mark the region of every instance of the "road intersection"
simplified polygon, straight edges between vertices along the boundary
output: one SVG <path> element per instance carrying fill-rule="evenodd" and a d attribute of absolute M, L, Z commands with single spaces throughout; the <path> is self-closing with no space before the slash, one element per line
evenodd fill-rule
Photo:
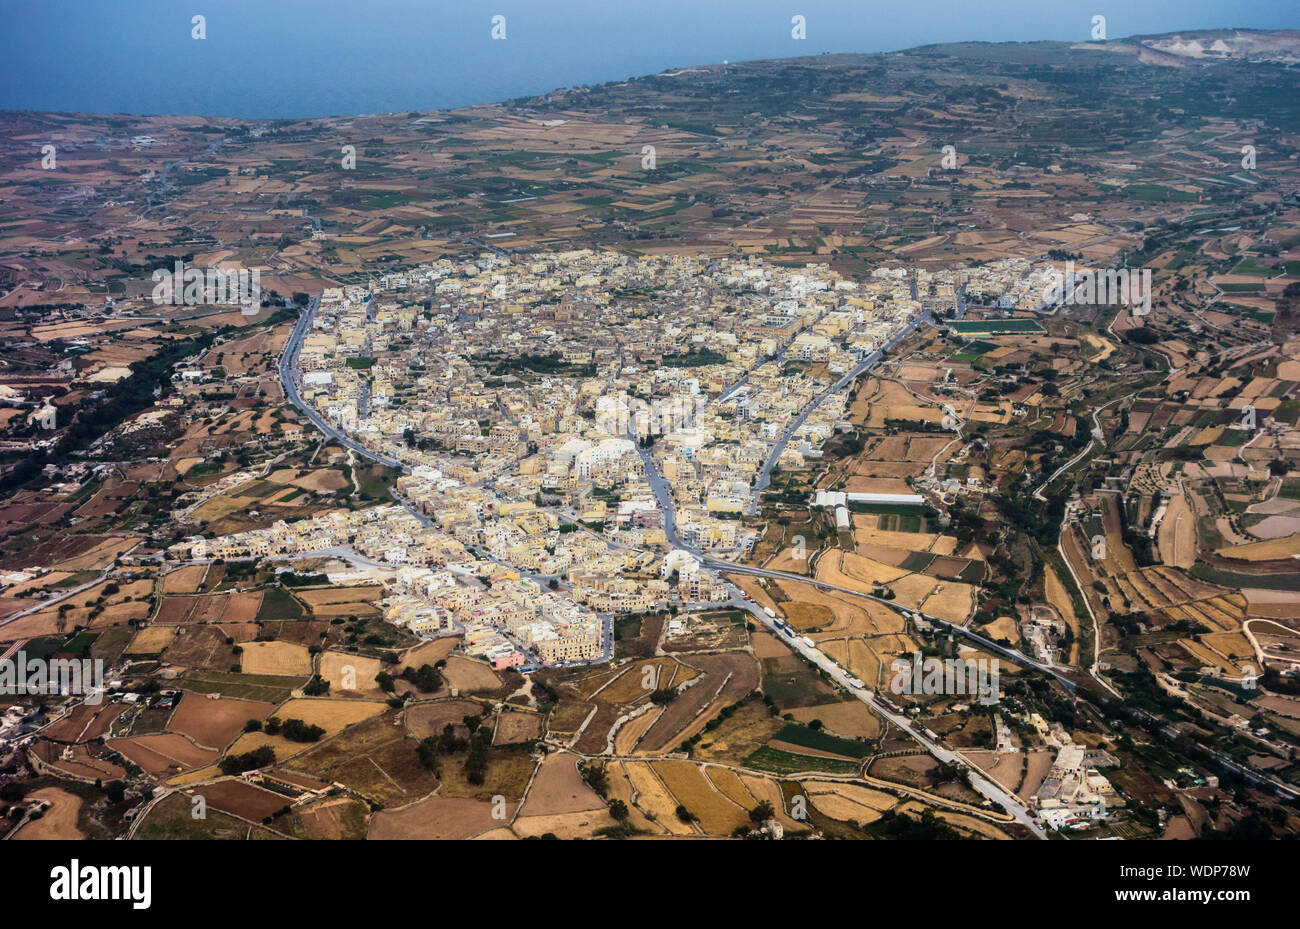
<path fill-rule="evenodd" d="M 1027 807 L 962 754 L 949 749 L 926 737 L 905 716 L 877 703 L 871 690 L 854 684 L 850 674 L 816 648 L 782 634 L 776 622 L 732 585 L 732 606 L 743 608 L 846 691 L 921 745 L 931 755 L 942 762 L 961 764 L 968 772 L 971 786 L 1041 839 L 1047 835 Z M 694 546 L 685 544 L 677 532 L 671 488 L 659 471 L 650 449 L 637 442 L 637 449 L 661 515 L 666 539 L 671 546 L 689 551 L 706 567 L 731 573 L 816 583 L 819 587 L 873 600 L 899 612 L 913 613 L 938 626 L 945 627 L 1004 657 L 1052 675 L 1073 691 L 1075 684 L 1054 670 L 960 626 L 904 608 L 894 602 L 794 574 L 738 565 L 702 553 Z M 297 354 L 319 306 L 319 298 L 314 296 L 296 324 L 279 362 L 279 371 L 286 397 L 323 433 L 355 452 L 408 473 L 410 466 L 354 441 L 332 425 L 300 397 Z M 922 323 L 935 323 L 929 313 L 921 313 L 907 322 L 892 338 L 819 395 L 789 424 L 773 446 L 755 483 L 755 502 L 770 481 L 770 474 L 789 440 L 825 398 L 845 388 L 880 362 L 886 353 L 918 329 Z M 403 506 L 415 513 L 408 501 L 397 498 Z"/>

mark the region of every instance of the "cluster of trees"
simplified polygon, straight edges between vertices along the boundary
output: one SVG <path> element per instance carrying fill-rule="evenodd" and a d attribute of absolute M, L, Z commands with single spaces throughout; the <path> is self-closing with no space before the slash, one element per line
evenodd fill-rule
<path fill-rule="evenodd" d="M 324 574 L 319 573 L 299 574 L 292 571 L 286 571 L 279 574 L 278 579 L 281 584 L 287 586 L 317 586 L 329 584 L 328 577 Z"/>
<path fill-rule="evenodd" d="M 263 746 L 257 749 L 237 755 L 229 755 L 220 760 L 219 766 L 222 773 L 226 775 L 233 775 L 264 767 L 275 762 L 276 758 L 274 750 L 269 746 Z"/>
<path fill-rule="evenodd" d="M 491 731 L 482 727 L 482 717 L 478 715 L 464 717 L 462 721 L 470 733 L 468 738 L 457 735 L 453 724 L 447 723 L 440 734 L 424 738 L 417 746 L 417 755 L 422 764 L 437 776 L 441 776 L 441 757 L 467 751 L 464 767 L 466 778 L 471 784 L 480 785 L 485 781 L 488 764 L 488 750 L 491 739 Z"/>
<path fill-rule="evenodd" d="M 330 687 L 329 681 L 316 674 L 307 683 L 303 688 L 304 695 L 309 696 L 320 696 L 328 694 Z"/>
<path fill-rule="evenodd" d="M 726 356 L 709 349 L 693 349 L 683 353 L 664 355 L 661 360 L 664 367 L 689 367 L 716 364 L 720 364 L 726 361 Z"/>
<path fill-rule="evenodd" d="M 274 813 L 263 818 L 262 823 L 265 825 L 269 825 L 277 818 L 291 814 L 291 806 L 287 804 Z"/>
<path fill-rule="evenodd" d="M 580 364 L 565 362 L 556 352 L 548 355 L 540 355 L 526 354 L 504 359 L 489 365 L 489 372 L 496 376 L 517 375 L 530 372 L 542 374 L 562 375 L 576 377 L 594 377 L 597 372 L 596 364 Z"/>
<path fill-rule="evenodd" d="M 938 817 L 932 808 L 926 808 L 922 813 L 919 821 L 908 816 L 888 811 L 882 815 L 875 825 L 877 831 L 886 838 L 902 840 L 957 840 L 963 837 L 950 825 Z"/>
<path fill-rule="evenodd" d="M 445 739 L 449 735 L 454 739 L 454 727 L 449 723 L 441 736 L 430 736 L 423 739 L 417 745 L 417 755 L 421 763 L 436 776 L 440 776 L 441 770 L 439 756 L 444 750 L 444 744 L 447 751 L 452 751 L 455 743 Z"/>
<path fill-rule="evenodd" d="M 559 693 L 547 683 L 534 675 L 532 679 L 533 693 L 538 705 L 539 712 L 546 716 L 559 702 Z"/>
<path fill-rule="evenodd" d="M 439 668 L 445 663 L 440 661 L 436 666 L 425 664 L 416 669 L 408 667 L 402 670 L 400 674 L 401 678 L 414 686 L 423 693 L 436 692 L 442 685 L 443 681 Z M 396 680 L 392 673 L 385 671 L 380 671 L 374 678 L 377 685 L 387 693 L 394 693 Z"/>
<path fill-rule="evenodd" d="M 428 743 L 431 750 L 438 754 L 450 754 L 467 750 L 470 746 L 469 740 L 456 734 L 454 724 L 448 722 L 439 735 L 427 737 L 420 744 Z M 471 731 L 472 735 L 481 725 L 481 716 L 465 716 L 462 721 Z"/>
<path fill-rule="evenodd" d="M 27 788 L 21 783 L 12 781 L 0 786 L 0 800 L 9 803 L 16 803 L 22 800 L 26 796 Z"/>
<path fill-rule="evenodd" d="M 475 785 L 482 785 L 486 778 L 488 763 L 488 750 L 492 734 L 483 728 L 471 733 L 469 741 L 469 752 L 464 769 L 467 781 Z"/>
<path fill-rule="evenodd" d="M 1279 316 L 1288 319 L 1292 318 L 1300 308 L 1300 282 L 1287 284 L 1275 302 L 1276 311 Z"/>
<path fill-rule="evenodd" d="M 275 717 L 271 717 L 265 722 L 264 731 L 269 735 L 281 735 L 290 741 L 301 742 L 316 742 L 325 734 L 325 729 L 317 725 L 307 723 L 301 719 L 293 718 L 282 721 Z"/>
<path fill-rule="evenodd" d="M 1126 340 L 1133 343 L 1143 345 L 1151 345 L 1160 341 L 1161 336 L 1157 331 L 1145 326 L 1141 326 L 1128 329 L 1121 336 Z"/>
<path fill-rule="evenodd" d="M 603 799 L 607 797 L 608 789 L 608 777 L 605 762 L 584 762 L 580 767 L 580 773 L 585 783 Z"/>
<path fill-rule="evenodd" d="M 671 686 L 666 688 L 659 688 L 653 691 L 650 696 L 651 702 L 659 706 L 663 706 L 668 704 L 676 697 L 678 693 L 676 689 Z"/>

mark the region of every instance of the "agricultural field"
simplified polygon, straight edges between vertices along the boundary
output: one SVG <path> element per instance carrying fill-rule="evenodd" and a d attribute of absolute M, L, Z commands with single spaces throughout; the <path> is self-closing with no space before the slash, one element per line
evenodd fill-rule
<path fill-rule="evenodd" d="M 252 824 L 215 809 L 202 819 L 195 819 L 192 815 L 191 797 L 177 791 L 151 808 L 134 832 L 132 838 L 139 840 L 256 840 L 279 838 L 278 834 L 258 824 Z"/>
<path fill-rule="evenodd" d="M 428 796 L 440 785 L 439 779 L 420 762 L 416 752 L 417 743 L 394 724 L 396 717 L 390 712 L 383 712 L 381 703 L 379 710 L 341 733 L 314 746 L 309 746 L 292 760 L 292 770 L 332 783 L 337 781 L 366 801 L 388 808 L 400 808 Z M 346 701 L 345 706 L 358 707 L 357 701 Z"/>
<path fill-rule="evenodd" d="M 311 674 L 313 670 L 313 663 L 307 649 L 303 645 L 278 641 L 268 642 L 251 641 L 239 643 L 240 653 L 240 671 L 244 674 L 300 677 Z"/>
<path fill-rule="evenodd" d="M 502 839 L 727 838 L 766 830 L 836 839 L 1045 837 L 1034 817 L 1077 786 L 1089 817 L 1066 839 L 1279 837 L 1300 834 L 1300 251 L 1294 34 L 1230 29 L 1082 42 L 978 42 L 694 66 L 455 110 L 273 120 L 5 110 L 0 235 L 0 659 L 103 660 L 109 673 L 97 707 L 76 694 L 6 695 L 0 812 L 19 838 Z M 266 274 L 261 307 L 164 305 L 151 298 L 150 269 L 180 261 Z M 941 681 L 896 683 L 896 660 L 996 661 L 998 691 L 986 705 Z M 1066 268 L 1152 272 L 1149 307 L 1080 286 L 1054 303 L 1042 287 Z M 615 391 L 650 406 L 691 399 L 691 426 L 610 431 L 601 416 Z M 55 141 L 62 167 L 47 175 L 32 152 Z M 361 156 L 340 174 L 339 146 Z"/>
<path fill-rule="evenodd" d="M 225 697 L 216 699 L 186 691 L 177 705 L 167 725 L 168 730 L 185 735 L 199 745 L 221 750 L 235 740 L 249 720 L 263 721 L 276 710 L 274 704 Z"/>

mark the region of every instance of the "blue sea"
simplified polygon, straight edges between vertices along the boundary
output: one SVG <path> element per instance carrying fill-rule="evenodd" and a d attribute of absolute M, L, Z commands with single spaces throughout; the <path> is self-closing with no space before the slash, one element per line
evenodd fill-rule
<path fill-rule="evenodd" d="M 1300 7 L 1294 0 L 1131 0 L 1116 5 L 1090 0 L 911 0 L 902 3 L 864 0 L 335 0 L 0 0 L 0 108 L 99 113 L 178 114 L 260 118 L 336 116 L 432 109 L 496 101 L 694 65 L 835 52 L 878 52 L 949 41 L 1088 40 L 1094 14 L 1106 14 L 1109 37 L 1203 28 L 1298 28 Z M 504 16 L 505 39 L 492 39 L 493 16 Z M 793 17 L 803 16 L 806 39 L 793 39 Z M 193 39 L 193 17 L 202 16 L 206 38 Z"/>

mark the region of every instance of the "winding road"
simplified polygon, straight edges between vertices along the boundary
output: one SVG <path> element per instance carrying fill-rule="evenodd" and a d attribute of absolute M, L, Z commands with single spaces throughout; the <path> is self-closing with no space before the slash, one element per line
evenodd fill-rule
<path fill-rule="evenodd" d="M 853 684 L 850 674 L 816 648 L 802 641 L 782 634 L 775 621 L 733 585 L 731 605 L 745 609 L 791 648 L 829 676 L 838 685 L 909 736 L 934 757 L 944 763 L 961 763 L 970 773 L 971 785 L 992 802 L 1001 806 L 1039 839 L 1047 839 L 1046 834 L 1027 807 L 963 755 L 948 749 L 924 736 L 905 716 L 891 711 L 876 702 L 870 689 Z M 873 601 L 903 614 L 914 614 L 1015 662 L 1050 675 L 1072 692 L 1076 684 L 1053 669 L 961 626 L 859 591 L 815 580 L 806 576 L 735 564 L 703 553 L 695 546 L 685 544 L 678 533 L 675 522 L 675 507 L 670 486 L 659 471 L 651 449 L 637 446 L 649 483 L 661 513 L 665 536 L 670 545 L 690 552 L 706 567 L 723 572 L 812 583 L 822 590 L 831 590 Z M 922 314 L 912 320 L 883 347 L 864 360 L 849 373 L 815 398 L 784 432 L 773 448 L 761 473 L 756 496 L 767 485 L 772 468 L 789 439 L 824 398 L 842 389 L 880 361 L 883 354 L 916 330 L 923 321 L 934 322 L 928 314 Z M 629 428 L 628 438 L 636 438 Z"/>
<path fill-rule="evenodd" d="M 381 454 L 353 440 L 329 423 L 301 397 L 299 374 L 296 366 L 303 339 L 311 327 L 314 316 L 319 307 L 320 296 L 312 296 L 307 308 L 299 317 L 279 361 L 279 374 L 286 398 L 323 433 L 343 446 L 379 463 L 410 473 L 410 467 L 401 461 Z"/>
<path fill-rule="evenodd" d="M 886 353 L 911 334 L 924 322 L 934 323 L 933 318 L 927 313 L 922 312 L 912 319 L 883 346 L 865 358 L 852 370 L 816 396 L 782 433 L 772 447 L 754 485 L 751 512 L 756 512 L 761 494 L 770 484 L 771 473 L 791 438 L 803 425 L 811 414 L 828 397 L 838 392 L 879 363 Z"/>
<path fill-rule="evenodd" d="M 907 718 L 876 703 L 871 690 L 854 685 L 848 673 L 819 650 L 799 640 L 781 635 L 774 620 L 732 586 L 733 604 L 744 609 L 848 692 L 921 745 L 932 756 L 944 763 L 959 763 L 968 770 L 971 785 L 993 803 L 999 805 L 1037 837 L 1045 840 L 1046 834 L 1026 806 L 965 757 L 925 737 Z M 962 627 L 870 595 L 796 575 L 735 564 L 701 553 L 696 547 L 685 545 L 677 532 L 671 488 L 659 471 L 650 449 L 636 445 L 663 519 L 664 535 L 671 546 L 692 552 L 706 566 L 719 571 L 815 583 L 822 589 L 831 589 L 877 602 L 899 612 L 914 613 L 967 638 L 993 652 L 1053 676 L 1073 691 L 1075 684 L 1051 669 Z M 279 370 L 286 397 L 325 434 L 346 447 L 379 462 L 409 472 L 407 465 L 356 443 L 323 419 L 300 395 L 296 364 L 301 345 L 319 305 L 319 298 L 314 296 L 296 324 L 280 360 Z M 924 322 L 935 322 L 928 313 L 920 313 L 899 330 L 889 341 L 820 394 L 792 422 L 774 444 L 755 484 L 755 501 L 768 484 L 772 470 L 791 437 L 800 428 L 814 409 L 827 397 L 844 388 L 881 361 L 884 354 L 914 332 Z"/>

